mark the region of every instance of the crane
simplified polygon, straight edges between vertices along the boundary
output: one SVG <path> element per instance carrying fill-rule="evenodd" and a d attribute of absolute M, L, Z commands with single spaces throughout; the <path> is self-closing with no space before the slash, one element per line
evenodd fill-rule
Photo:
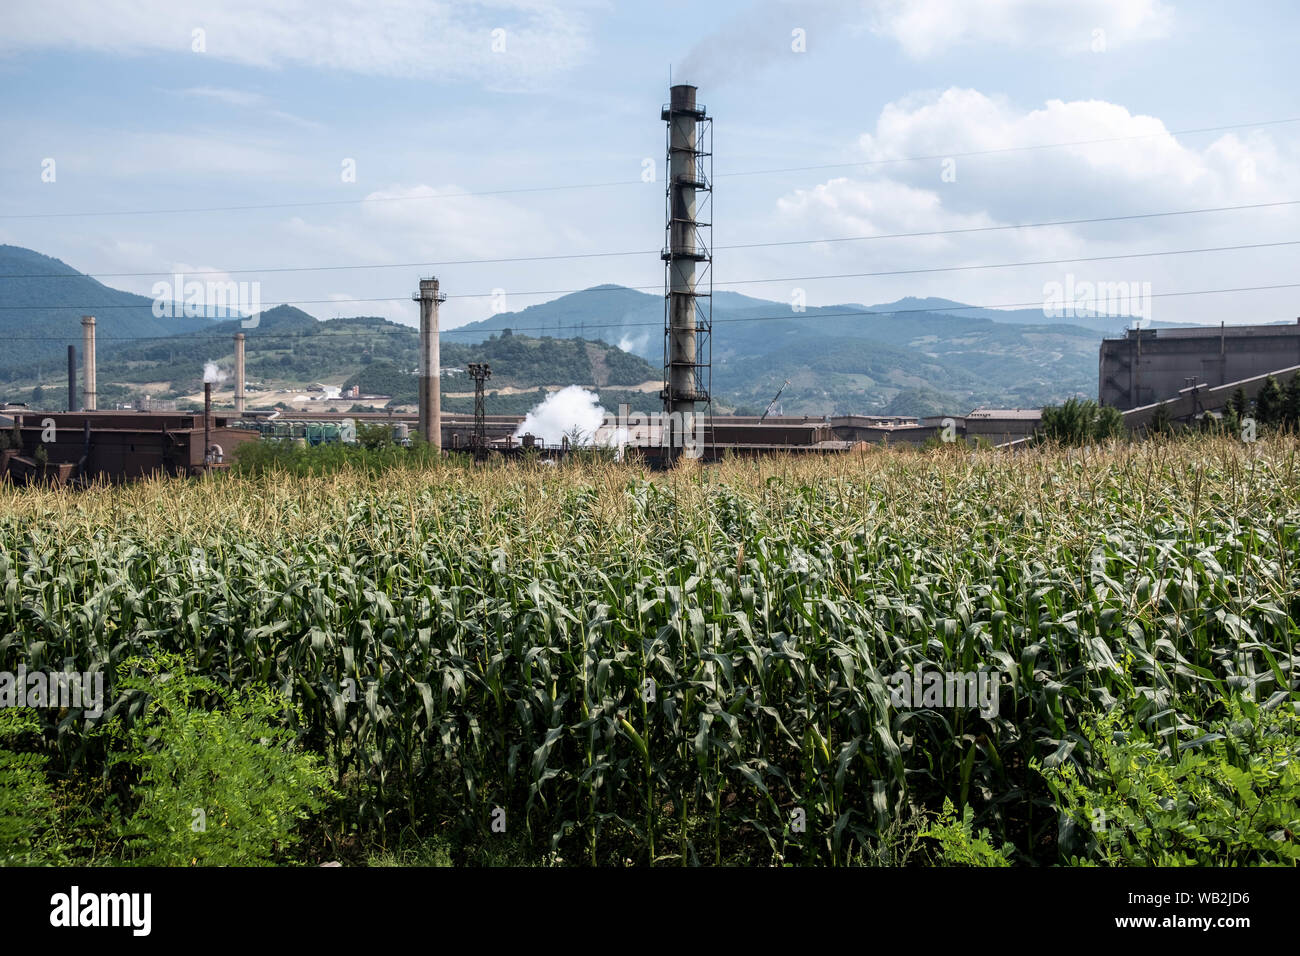
<path fill-rule="evenodd" d="M 773 398 L 760 418 L 760 424 L 771 413 L 785 387 L 790 384 L 790 380 L 786 379 Z"/>

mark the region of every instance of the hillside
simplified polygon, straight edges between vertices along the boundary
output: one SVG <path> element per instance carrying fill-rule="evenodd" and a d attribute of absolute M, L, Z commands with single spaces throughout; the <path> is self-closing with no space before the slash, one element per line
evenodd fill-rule
<path fill-rule="evenodd" d="M 1095 391 L 1099 331 L 1042 317 L 1042 313 L 1024 309 L 1005 322 L 1001 311 L 962 309 L 961 304 L 941 299 L 907 300 L 871 307 L 854 304 L 810 308 L 797 314 L 787 305 L 723 290 L 714 295 L 713 392 L 720 401 L 750 411 L 763 409 L 787 377 L 791 382 L 780 399 L 784 412 L 802 414 L 868 413 L 925 414 L 941 401 L 946 411 L 963 412 L 975 405 L 990 404 L 1031 407 Z M 662 298 L 617 286 L 602 286 L 459 328 L 457 337 L 507 329 L 559 336 L 586 334 L 627 348 L 655 363 L 661 361 Z"/>
<path fill-rule="evenodd" d="M 97 321 L 97 349 L 101 359 L 132 338 L 175 335 L 207 329 L 212 323 L 208 318 L 156 318 L 151 298 L 113 289 L 58 260 L 21 247 L 0 244 L 0 340 L 14 345 L 0 351 L 0 382 L 38 367 L 46 369 L 65 360 L 67 346 L 74 343 L 80 350 L 82 314 L 95 314 Z"/>
<path fill-rule="evenodd" d="M 239 319 L 202 320 L 195 331 L 137 341 L 116 341 L 108 352 L 101 345 L 98 366 L 101 404 L 134 403 L 141 397 L 184 400 L 202 390 L 204 364 L 212 363 L 228 375 L 233 369 L 235 332 L 246 336 L 246 371 L 249 407 L 263 406 L 319 383 L 346 388 L 357 383 L 363 392 L 389 395 L 398 403 L 415 403 L 419 337 L 413 328 L 378 317 L 344 318 L 322 321 L 295 307 L 283 305 L 261 312 L 257 326 L 245 328 Z M 489 362 L 494 370 L 490 385 L 495 413 L 525 412 L 541 399 L 536 390 L 576 384 L 599 388 L 607 406 L 626 400 L 642 407 L 646 401 L 632 388 L 661 379 L 661 369 L 604 342 L 505 334 L 477 343 L 442 343 L 444 407 L 452 411 L 471 411 L 473 383 L 464 372 L 469 362 Z M 65 392 L 62 363 L 24 364 L 12 373 L 23 389 L 8 388 L 6 397 L 29 401 L 38 370 L 43 372 L 41 398 L 62 404 Z M 231 384 L 227 379 L 216 388 L 220 400 L 228 397 Z M 331 404 L 348 407 L 341 398 Z"/>
<path fill-rule="evenodd" d="M 475 387 L 465 368 L 471 362 L 487 362 L 493 371 L 485 391 L 498 394 L 527 391 L 577 384 L 601 388 L 602 397 L 611 388 L 618 391 L 661 380 L 662 372 L 641 358 L 622 351 L 603 342 L 518 335 L 507 332 L 475 344 L 441 344 L 443 396 L 470 395 Z M 391 395 L 397 402 L 412 403 L 416 400 L 416 340 L 412 332 L 409 356 L 403 361 L 369 361 L 342 384 L 345 389 L 357 384 L 363 393 Z"/>

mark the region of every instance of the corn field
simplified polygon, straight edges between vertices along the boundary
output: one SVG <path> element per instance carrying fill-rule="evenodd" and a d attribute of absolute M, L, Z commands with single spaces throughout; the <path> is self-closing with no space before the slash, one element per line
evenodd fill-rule
<path fill-rule="evenodd" d="M 359 821 L 384 833 L 430 818 L 489 833 L 496 813 L 539 850 L 579 863 L 856 862 L 912 807 L 935 811 L 948 797 L 1028 862 L 1053 862 L 1059 815 L 1029 763 L 1079 760 L 1084 717 L 1120 706 L 1146 725 L 1193 735 L 1235 687 L 1293 699 L 1300 584 L 1300 442 L 1282 437 L 1247 445 L 1222 438 L 1007 453 L 872 451 L 835 457 L 738 461 L 656 475 L 629 464 L 465 467 L 159 482 L 75 492 L 0 487 L 0 668 L 113 670 L 132 655 L 180 652 L 203 674 L 233 684 L 270 683 L 302 707 L 296 731 L 357 795 Z M 996 673 L 998 710 L 896 706 L 889 675 L 917 670 Z M 46 712 L 51 751 L 65 768 L 93 760 L 79 712 Z M 111 714 L 140 708 L 142 700 L 110 686 Z"/>

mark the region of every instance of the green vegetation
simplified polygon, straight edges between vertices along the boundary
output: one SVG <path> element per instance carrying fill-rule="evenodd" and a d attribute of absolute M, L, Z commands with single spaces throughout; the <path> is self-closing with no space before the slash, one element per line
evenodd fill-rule
<path fill-rule="evenodd" d="M 895 395 L 880 413 L 884 415 L 920 417 L 951 414 L 961 407 L 961 401 L 950 394 L 932 389 L 923 387 L 903 389 Z"/>
<path fill-rule="evenodd" d="M 128 660 L 119 665 L 118 692 L 149 697 L 143 715 L 127 726 L 120 714 L 109 723 L 105 733 L 121 739 L 109 764 L 126 764 L 139 773 L 132 791 L 134 811 L 117 825 L 124 858 L 145 865 L 258 865 L 272 862 L 296 843 L 298 822 L 324 808 L 323 796 L 329 794 L 319 756 L 296 751 L 293 733 L 284 724 L 290 704 L 271 688 L 238 689 L 189 672 L 181 656 L 162 654 L 148 661 Z"/>
<path fill-rule="evenodd" d="M 410 448 L 394 444 L 388 427 L 360 425 L 358 429 L 358 444 L 347 444 L 335 442 L 302 447 L 289 440 L 277 441 L 266 440 L 245 442 L 234 449 L 233 472 L 247 476 L 272 475 L 295 476 L 324 475 L 344 471 L 362 471 L 376 476 L 397 468 L 412 469 L 438 468 L 438 454 L 418 436 L 412 435 Z"/>
<path fill-rule="evenodd" d="M 1118 710 L 1106 714 L 1084 732 L 1092 754 L 1087 773 L 1071 762 L 1043 770 L 1064 812 L 1073 863 L 1097 861 L 1110 865 L 1162 866 L 1267 864 L 1297 866 L 1300 862 L 1300 846 L 1295 838 L 1300 815 L 1300 717 L 1286 692 L 1277 692 L 1262 706 L 1248 697 L 1226 697 L 1225 715 L 1194 739 L 1178 739 L 1176 714 L 1168 714 L 1149 731 Z"/>
<path fill-rule="evenodd" d="M 1073 397 L 1060 406 L 1043 407 L 1041 423 L 1035 437 L 1040 442 L 1048 441 L 1075 446 L 1104 442 L 1122 436 L 1124 429 L 1122 414 L 1118 409 L 1108 406 L 1101 406 L 1094 400 L 1081 400 Z"/>
<path fill-rule="evenodd" d="M 51 787 L 43 773 L 49 758 L 35 749 L 22 749 L 24 737 L 39 739 L 40 723 L 31 711 L 3 708 L 0 712 L 0 865 L 42 865 L 59 862 L 59 854 L 52 844 L 57 811 Z"/>
<path fill-rule="evenodd" d="M 1278 434 L 1249 445 L 1214 435 L 1143 444 L 943 455 L 875 450 L 832 458 L 741 460 L 654 476 L 629 463 L 437 465 L 379 470 L 351 466 L 298 477 L 279 470 L 83 491 L 0 488 L 0 634 L 0 670 L 66 666 L 115 673 L 125 661 L 177 654 L 213 686 L 178 685 L 188 717 L 139 710 L 139 684 L 114 680 L 105 721 L 144 722 L 129 748 L 150 747 L 184 798 L 148 802 L 105 753 L 104 734 L 74 714 L 37 710 L 41 735 L 14 752 L 41 753 L 51 782 L 109 773 L 123 817 L 156 805 L 146 829 L 157 852 L 189 852 L 191 807 L 183 754 L 203 768 L 248 766 L 262 736 L 287 760 L 301 748 L 321 757 L 334 794 L 321 810 L 285 796 L 266 851 L 304 861 L 583 864 L 853 864 L 904 860 L 983 865 L 1172 861 L 1256 864 L 1295 861 L 1297 732 L 1295 663 L 1300 584 L 1300 441 Z M 995 707 L 903 706 L 891 698 L 891 676 L 924 671 L 994 674 Z M 248 711 L 255 733 L 217 720 L 229 758 L 197 749 L 198 707 L 225 715 L 248 687 L 275 687 L 294 706 Z M 1109 844 L 1079 831 L 1097 807 L 1127 836 Z M 1193 834 L 1168 813 L 1167 800 L 1194 802 Z M 98 841 L 103 857 L 134 862 L 134 845 Z M 219 858 L 261 860 L 249 844 L 229 844 Z M 291 846 L 293 806 L 312 812 Z"/>
<path fill-rule="evenodd" d="M 1015 849 L 1009 842 L 995 848 L 990 842 L 990 833 L 986 828 L 977 833 L 973 829 L 974 809 L 967 804 L 959 821 L 951 799 L 945 799 L 943 808 L 934 826 L 921 835 L 936 841 L 940 848 L 939 859 L 944 866 L 1006 867 L 1011 865 L 1011 857 Z"/>

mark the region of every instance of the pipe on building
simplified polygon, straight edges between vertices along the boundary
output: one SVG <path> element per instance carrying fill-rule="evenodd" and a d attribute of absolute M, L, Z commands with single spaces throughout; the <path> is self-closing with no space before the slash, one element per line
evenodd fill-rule
<path fill-rule="evenodd" d="M 237 415 L 243 415 L 245 408 L 245 335 L 241 332 L 234 334 L 235 352 L 235 384 L 234 407 Z"/>
<path fill-rule="evenodd" d="M 440 292 L 438 279 L 430 277 L 419 281 L 419 291 L 414 297 L 420 304 L 419 422 L 420 434 L 437 451 L 441 451 L 440 371 L 439 321 L 438 314 L 439 303 L 445 300 L 445 294 Z"/>
<path fill-rule="evenodd" d="M 83 357 L 84 367 L 83 406 L 86 411 L 97 411 L 97 387 L 96 370 L 95 331 L 96 321 L 94 316 L 82 316 L 83 338 Z"/>

